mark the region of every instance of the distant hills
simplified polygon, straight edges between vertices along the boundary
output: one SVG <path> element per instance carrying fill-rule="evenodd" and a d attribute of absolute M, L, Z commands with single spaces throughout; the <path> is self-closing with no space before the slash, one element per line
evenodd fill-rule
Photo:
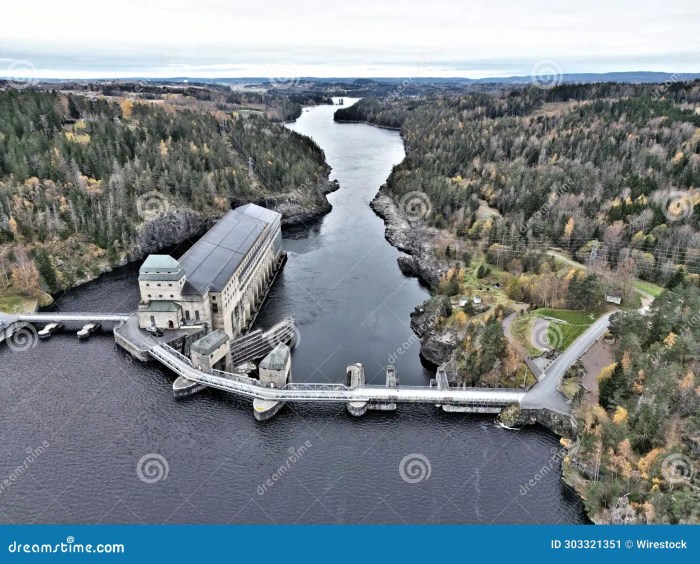
<path fill-rule="evenodd" d="M 305 82 L 339 84 L 354 84 L 365 87 L 380 83 L 401 83 L 409 80 L 412 84 L 448 84 L 452 85 L 485 84 L 523 84 L 532 81 L 531 74 L 522 76 L 494 77 L 475 79 L 460 77 L 379 77 L 372 78 L 358 77 L 299 77 L 296 82 Z M 647 71 L 629 71 L 625 72 L 593 73 L 563 73 L 558 82 L 577 83 L 610 82 L 641 83 L 658 83 L 700 79 L 700 73 L 674 73 Z M 110 81 L 117 82 L 146 81 L 157 83 L 230 84 L 258 84 L 263 85 L 271 82 L 270 77 L 253 77 L 231 78 L 224 77 L 200 78 L 181 76 L 182 77 L 156 78 L 138 77 L 90 79 L 42 79 L 42 82 L 95 82 Z"/>

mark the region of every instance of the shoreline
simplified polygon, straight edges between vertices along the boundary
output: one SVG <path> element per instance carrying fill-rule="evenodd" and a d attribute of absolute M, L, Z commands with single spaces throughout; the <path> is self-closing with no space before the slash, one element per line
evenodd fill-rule
<path fill-rule="evenodd" d="M 420 229 L 402 216 L 398 207 L 390 195 L 385 183 L 379 190 L 370 204 L 371 209 L 384 221 L 386 240 L 404 254 L 397 259 L 401 271 L 408 276 L 413 276 L 429 286 L 435 285 L 450 266 L 434 255 L 434 247 L 428 238 L 422 238 Z M 548 432 L 561 439 L 566 438 L 575 440 L 577 435 L 575 419 L 542 409 L 536 410 L 521 409 L 519 406 L 516 410 L 506 408 L 496 417 L 496 424 L 504 428 L 518 430 L 527 425 L 538 425 Z M 449 340 L 450 332 L 438 332 L 435 321 L 435 313 L 430 311 L 430 299 L 417 307 L 411 315 L 411 328 L 417 336 L 421 344 L 421 354 L 427 360 L 436 365 L 451 358 L 454 346 Z M 585 500 L 572 475 L 571 469 L 567 469 L 562 461 L 560 468 L 560 479 L 564 486 L 570 488 L 583 504 L 583 513 L 589 521 L 595 524 L 599 523 L 596 515 L 590 515 L 585 506 Z"/>
<path fill-rule="evenodd" d="M 334 123 L 349 124 L 362 124 L 371 126 L 392 131 L 401 132 L 401 128 L 399 127 L 384 126 L 384 125 L 372 123 L 367 121 L 343 120 L 338 120 L 334 118 Z"/>
<path fill-rule="evenodd" d="M 188 208 L 174 208 L 166 214 L 140 225 L 139 237 L 135 246 L 124 253 L 122 259 L 118 263 L 101 265 L 97 274 L 92 273 L 70 285 L 46 296 L 50 296 L 51 301 L 37 307 L 36 311 L 49 309 L 56 303 L 56 297 L 97 280 L 103 275 L 118 269 L 143 260 L 148 254 L 157 253 L 169 247 L 176 247 L 191 238 L 198 238 L 219 219 Z M 316 208 L 301 212 L 285 208 L 286 202 L 280 203 L 276 202 L 270 208 L 283 214 L 282 227 L 289 228 L 303 226 L 318 221 L 330 212 L 332 208 L 327 196 L 340 188 L 338 181 L 328 179 L 318 186 L 319 202 Z M 269 199 L 261 198 L 257 200 L 249 200 L 253 203 L 264 204 L 269 203 Z M 236 206 L 236 199 L 231 199 L 231 210 Z M 165 222 L 166 230 L 162 229 Z"/>

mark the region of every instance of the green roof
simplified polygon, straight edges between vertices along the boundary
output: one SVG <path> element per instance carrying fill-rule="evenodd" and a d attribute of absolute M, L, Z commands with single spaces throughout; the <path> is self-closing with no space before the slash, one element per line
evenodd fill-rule
<path fill-rule="evenodd" d="M 151 254 L 146 259 L 140 268 L 140 272 L 148 270 L 148 271 L 155 270 L 161 271 L 166 270 L 177 270 L 181 268 L 180 263 L 175 259 L 169 255 L 163 255 Z"/>
<path fill-rule="evenodd" d="M 176 281 L 185 276 L 185 272 L 180 263 L 175 259 L 168 255 L 159 255 L 151 254 L 146 259 L 139 269 L 139 281 Z"/>
<path fill-rule="evenodd" d="M 192 344 L 191 349 L 200 354 L 204 355 L 208 355 L 225 343 L 229 340 L 228 336 L 222 329 L 218 329 L 199 339 Z"/>

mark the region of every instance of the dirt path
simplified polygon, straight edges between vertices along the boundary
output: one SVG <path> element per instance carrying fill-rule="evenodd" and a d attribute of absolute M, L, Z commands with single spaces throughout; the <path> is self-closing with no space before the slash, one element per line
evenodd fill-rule
<path fill-rule="evenodd" d="M 614 359 L 610 346 L 601 339 L 593 345 L 580 359 L 585 369 L 586 373 L 582 380 L 582 384 L 586 390 L 584 400 L 588 403 L 597 404 L 599 396 L 598 391 L 598 382 L 597 378 L 603 368 L 612 363 Z"/>

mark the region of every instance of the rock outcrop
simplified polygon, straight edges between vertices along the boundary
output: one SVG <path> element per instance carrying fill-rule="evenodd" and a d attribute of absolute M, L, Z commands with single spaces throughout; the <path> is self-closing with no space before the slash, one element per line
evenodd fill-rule
<path fill-rule="evenodd" d="M 500 423 L 509 428 L 519 428 L 526 425 L 539 424 L 558 436 L 564 437 L 572 439 L 576 437 L 576 430 L 574 420 L 570 417 L 558 414 L 549 410 L 543 409 L 534 410 L 526 409 L 522 409 L 517 405 L 514 404 L 503 409 L 498 418 Z"/>
<path fill-rule="evenodd" d="M 418 306 L 411 314 L 411 328 L 421 341 L 420 355 L 427 361 L 433 364 L 438 365 L 449 361 L 456 346 L 457 338 L 451 331 L 440 332 L 437 327 L 437 320 L 445 314 L 440 303 L 440 299 L 431 299 Z"/>
<path fill-rule="evenodd" d="M 245 199 L 233 199 L 231 208 L 248 203 L 253 203 L 276 211 L 282 214 L 282 226 L 289 226 L 303 225 L 308 222 L 313 222 L 331 211 L 332 207 L 326 196 L 340 188 L 337 180 L 327 180 L 317 187 L 316 192 L 309 195 L 300 189 L 280 195 Z"/>
<path fill-rule="evenodd" d="M 137 238 L 135 246 L 128 250 L 128 261 L 138 260 L 151 253 L 157 252 L 164 248 L 181 243 L 191 237 L 196 237 L 213 225 L 214 221 L 203 214 L 187 208 L 171 208 L 166 212 L 146 220 L 137 227 Z"/>
<path fill-rule="evenodd" d="M 442 276 L 449 270 L 449 264 L 437 257 L 433 243 L 427 229 L 421 229 L 417 222 L 411 223 L 402 215 L 394 202 L 387 192 L 386 186 L 383 186 L 373 200 L 370 205 L 377 215 L 385 221 L 385 238 L 394 246 L 408 255 L 399 257 L 398 261 L 401 271 L 405 274 L 418 277 L 426 284 L 432 286 L 437 284 Z"/>
<path fill-rule="evenodd" d="M 398 266 L 405 275 L 418 277 L 423 283 L 434 287 L 449 269 L 447 262 L 436 255 L 434 246 L 428 230 L 412 223 L 400 213 L 398 208 L 383 186 L 370 204 L 375 213 L 385 221 L 385 237 L 395 247 L 407 254 L 398 258 Z M 449 361 L 458 341 L 458 336 L 452 331 L 439 331 L 437 325 L 438 318 L 445 315 L 439 300 L 431 299 L 416 308 L 411 315 L 411 327 L 421 341 L 421 355 L 427 361 L 436 365 Z"/>

